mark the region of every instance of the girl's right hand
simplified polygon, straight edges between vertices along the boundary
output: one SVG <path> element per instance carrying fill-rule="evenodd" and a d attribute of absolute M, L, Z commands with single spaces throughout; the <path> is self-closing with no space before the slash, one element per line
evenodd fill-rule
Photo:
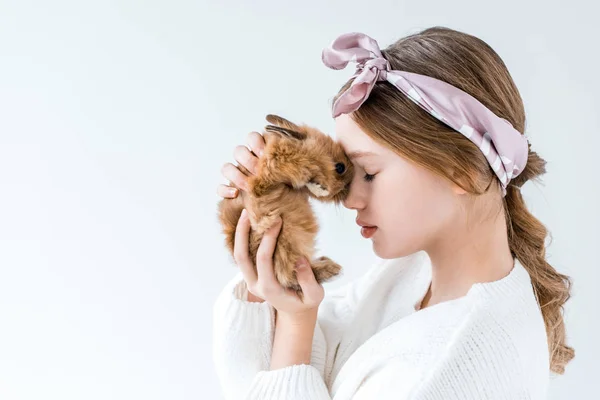
<path fill-rule="evenodd" d="M 238 163 L 238 167 L 230 163 L 225 163 L 221 170 L 223 176 L 230 181 L 230 185 L 220 184 L 217 188 L 217 194 L 224 198 L 235 198 L 238 194 L 236 187 L 248 192 L 248 175 L 245 173 L 255 174 L 259 159 L 262 155 L 265 147 L 265 141 L 263 136 L 257 132 L 250 132 L 247 137 L 247 146 L 239 145 L 234 148 L 234 158 Z M 239 168 L 240 164 L 246 171 Z"/>
<path fill-rule="evenodd" d="M 262 156 L 265 146 L 265 141 L 263 136 L 257 132 L 250 132 L 247 137 L 247 147 L 243 145 L 236 146 L 233 153 L 236 160 L 248 173 L 255 174 L 258 161 L 258 157 Z M 247 182 L 248 176 L 239 167 L 231 163 L 227 163 L 222 166 L 221 172 L 226 179 L 230 181 L 230 185 L 220 184 L 217 188 L 217 194 L 224 198 L 236 198 L 238 194 L 237 188 L 231 186 L 232 182 L 237 187 L 248 192 L 248 186 Z M 255 295 L 248 290 L 248 302 L 263 302 L 265 300 Z"/>

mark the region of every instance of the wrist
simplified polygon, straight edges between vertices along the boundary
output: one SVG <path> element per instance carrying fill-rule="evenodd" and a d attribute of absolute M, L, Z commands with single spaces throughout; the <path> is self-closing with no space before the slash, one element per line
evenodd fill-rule
<path fill-rule="evenodd" d="M 312 327 L 316 324 L 318 313 L 318 308 L 315 308 L 301 312 L 291 313 L 282 312 L 278 310 L 275 310 L 275 321 L 287 327 L 293 328 Z"/>
<path fill-rule="evenodd" d="M 276 323 L 270 368 L 272 370 L 294 365 L 306 364 L 310 364 L 311 358 L 313 337 L 317 319 L 317 314 L 315 310 L 310 312 L 290 314 L 278 312 L 275 313 Z"/>

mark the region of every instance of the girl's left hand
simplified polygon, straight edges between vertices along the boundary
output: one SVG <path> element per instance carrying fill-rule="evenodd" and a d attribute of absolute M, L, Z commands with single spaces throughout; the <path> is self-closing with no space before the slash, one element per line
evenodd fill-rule
<path fill-rule="evenodd" d="M 312 270 L 303 257 L 296 267 L 297 279 L 303 291 L 303 300 L 300 299 L 294 290 L 282 286 L 275 277 L 273 269 L 273 254 L 282 223 L 281 216 L 265 233 L 257 251 L 256 260 L 258 273 L 255 272 L 248 248 L 250 227 L 250 222 L 246 210 L 243 210 L 236 227 L 234 250 L 234 258 L 242 273 L 249 292 L 263 299 L 273 306 L 279 313 L 294 318 L 299 318 L 316 312 L 324 297 L 324 288 L 317 282 Z"/>

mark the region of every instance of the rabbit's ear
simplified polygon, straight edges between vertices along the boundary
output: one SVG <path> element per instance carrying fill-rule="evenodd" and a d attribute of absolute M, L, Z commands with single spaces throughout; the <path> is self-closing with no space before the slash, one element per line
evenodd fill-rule
<path fill-rule="evenodd" d="M 286 137 L 302 141 L 303 140 L 307 137 L 304 133 L 285 128 L 283 127 L 271 125 L 267 125 L 265 128 L 266 131 L 280 134 Z"/>
<path fill-rule="evenodd" d="M 271 124 L 275 125 L 295 131 L 301 131 L 300 127 L 294 123 L 284 118 L 277 115 L 271 114 L 266 115 L 266 120 Z"/>

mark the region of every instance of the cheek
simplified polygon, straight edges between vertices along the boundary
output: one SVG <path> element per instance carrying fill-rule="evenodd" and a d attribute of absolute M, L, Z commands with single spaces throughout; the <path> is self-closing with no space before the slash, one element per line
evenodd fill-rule
<path fill-rule="evenodd" d="M 381 224 L 382 232 L 386 238 L 396 243 L 402 242 L 410 247 L 430 236 L 449 218 L 448 188 L 440 179 L 428 173 L 417 171 L 412 171 L 408 173 L 399 173 L 382 176 L 373 193 L 372 201 L 378 213 L 377 220 Z"/>

